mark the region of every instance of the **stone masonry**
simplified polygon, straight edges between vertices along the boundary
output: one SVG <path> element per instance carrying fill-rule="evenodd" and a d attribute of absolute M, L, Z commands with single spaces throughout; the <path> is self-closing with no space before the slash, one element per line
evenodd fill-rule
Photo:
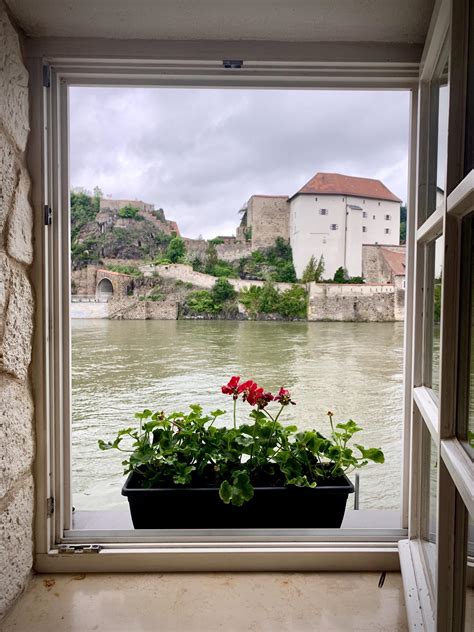
<path fill-rule="evenodd" d="M 25 152 L 29 128 L 28 99 L 28 74 L 23 64 L 19 38 L 8 18 L 3 4 L 0 0 L 0 618 L 23 589 L 29 577 L 33 561 L 33 528 L 34 490 L 32 468 L 35 451 L 34 410 L 29 372 L 32 349 L 34 299 L 29 278 L 29 269 L 33 259 L 32 235 L 33 215 L 29 200 L 30 183 L 25 162 Z"/>
<path fill-rule="evenodd" d="M 241 225 L 237 232 L 238 237 L 243 240 L 245 231 L 251 229 L 251 250 L 273 246 L 277 237 L 281 237 L 287 241 L 289 240 L 290 209 L 287 196 L 279 196 L 253 195 L 249 200 L 242 222 L 245 226 Z"/>

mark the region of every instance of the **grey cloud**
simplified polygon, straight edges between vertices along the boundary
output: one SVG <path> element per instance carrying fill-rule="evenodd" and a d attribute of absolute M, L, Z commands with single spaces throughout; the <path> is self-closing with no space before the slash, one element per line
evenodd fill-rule
<path fill-rule="evenodd" d="M 402 199 L 406 198 L 409 96 L 406 92 L 231 90 L 75 88 L 71 91 L 71 185 L 92 189 L 97 183 L 106 194 L 152 202 L 164 208 L 168 217 L 177 221 L 184 236 L 210 236 L 234 232 L 238 219 L 237 212 L 243 202 L 255 193 L 291 195 L 318 171 L 335 171 L 354 175 L 379 178 Z"/>

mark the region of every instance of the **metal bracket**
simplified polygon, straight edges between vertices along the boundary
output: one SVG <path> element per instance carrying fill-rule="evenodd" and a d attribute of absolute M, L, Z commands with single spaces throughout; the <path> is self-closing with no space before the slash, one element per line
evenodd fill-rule
<path fill-rule="evenodd" d="M 241 69 L 243 65 L 243 60 L 223 60 L 223 67 L 227 69 Z"/>
<path fill-rule="evenodd" d="M 49 64 L 43 64 L 42 70 L 43 74 L 42 83 L 43 83 L 43 87 L 48 88 L 50 87 L 51 83 L 51 73 Z"/>
<path fill-rule="evenodd" d="M 58 545 L 58 554 L 97 554 L 103 549 L 102 545 L 94 544 L 92 545 Z"/>
<path fill-rule="evenodd" d="M 44 222 L 45 226 L 50 226 L 52 223 L 52 210 L 48 205 L 44 205 Z"/>

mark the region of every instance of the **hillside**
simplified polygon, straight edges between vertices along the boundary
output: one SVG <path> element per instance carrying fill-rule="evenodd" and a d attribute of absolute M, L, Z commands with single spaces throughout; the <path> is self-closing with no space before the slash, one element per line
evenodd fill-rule
<path fill-rule="evenodd" d="M 176 223 L 166 219 L 162 209 L 156 210 L 142 202 L 125 202 L 124 206 L 118 207 L 115 200 L 109 200 L 81 192 L 71 192 L 71 256 L 73 269 L 79 269 L 88 264 L 99 264 L 104 259 L 123 259 L 128 260 L 153 259 L 164 254 L 171 239 L 179 232 Z"/>

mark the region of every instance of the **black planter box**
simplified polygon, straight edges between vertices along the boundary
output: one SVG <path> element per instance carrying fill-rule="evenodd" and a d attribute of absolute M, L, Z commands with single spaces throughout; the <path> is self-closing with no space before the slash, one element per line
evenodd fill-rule
<path fill-rule="evenodd" d="M 354 492 L 354 487 L 346 475 L 330 481 L 321 482 L 316 488 L 288 487 L 255 487 L 253 498 L 240 507 L 224 504 L 219 497 L 218 488 L 141 488 L 140 477 L 137 473 L 130 473 L 122 489 L 122 494 L 128 497 L 134 529 L 208 529 L 231 528 L 339 528 L 343 521 L 348 494 Z"/>

